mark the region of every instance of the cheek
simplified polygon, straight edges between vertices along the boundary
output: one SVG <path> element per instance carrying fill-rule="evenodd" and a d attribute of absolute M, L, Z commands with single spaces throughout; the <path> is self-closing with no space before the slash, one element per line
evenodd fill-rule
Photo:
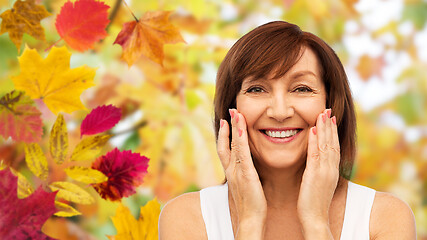
<path fill-rule="evenodd" d="M 263 110 L 263 104 L 259 101 L 242 96 L 236 98 L 236 107 L 239 112 L 244 116 L 246 121 L 247 127 L 249 129 L 254 125 L 255 121 L 259 118 L 260 114 L 262 114 Z"/>
<path fill-rule="evenodd" d="M 314 126 L 316 123 L 317 117 L 325 110 L 326 106 L 325 101 L 319 100 L 320 99 L 314 100 L 313 98 L 313 101 L 309 101 L 301 102 L 295 105 L 295 111 L 297 111 L 302 118 L 310 125 L 310 127 Z"/>

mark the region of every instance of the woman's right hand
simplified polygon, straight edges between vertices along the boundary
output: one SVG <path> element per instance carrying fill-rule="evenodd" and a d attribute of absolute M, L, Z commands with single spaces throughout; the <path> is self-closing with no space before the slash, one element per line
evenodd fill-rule
<path fill-rule="evenodd" d="M 259 235 L 261 240 L 263 237 L 265 222 L 267 215 L 267 204 L 263 189 L 257 172 L 255 168 L 252 160 L 248 142 L 248 138 L 246 122 L 244 116 L 235 109 L 230 109 L 232 135 L 231 150 L 229 142 L 229 125 L 227 121 L 221 119 L 217 147 L 218 154 L 225 172 L 227 181 L 237 213 L 238 223 L 237 237 L 242 239 L 251 236 Z M 260 234 L 253 234 L 258 232 Z"/>

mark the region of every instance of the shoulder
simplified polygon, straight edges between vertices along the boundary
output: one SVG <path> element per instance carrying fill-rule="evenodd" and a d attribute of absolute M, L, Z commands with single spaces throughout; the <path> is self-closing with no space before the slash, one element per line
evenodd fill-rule
<path fill-rule="evenodd" d="M 381 240 L 382 239 L 400 239 L 404 240 L 408 239 L 416 239 L 416 232 L 415 219 L 412 211 L 408 204 L 390 193 L 380 192 L 376 192 L 374 201 L 371 212 L 370 221 L 370 231 L 371 239 Z"/>
<path fill-rule="evenodd" d="M 159 221 L 159 239 L 163 240 L 174 239 L 207 239 L 205 227 L 200 206 L 200 192 L 192 192 L 190 193 L 186 193 L 171 200 L 164 206 L 160 214 Z"/>

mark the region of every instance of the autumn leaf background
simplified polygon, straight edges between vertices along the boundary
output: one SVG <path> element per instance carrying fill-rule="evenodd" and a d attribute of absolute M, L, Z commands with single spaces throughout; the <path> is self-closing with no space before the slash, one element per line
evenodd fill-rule
<path fill-rule="evenodd" d="M 298 24 L 304 30 L 313 32 L 331 45 L 345 64 L 357 107 L 358 129 L 358 151 L 352 181 L 382 191 L 388 191 L 405 200 L 413 209 L 417 223 L 418 239 L 427 239 L 427 3 L 422 0 L 373 1 L 369 0 L 271 0 L 257 1 L 151 0 L 122 2 L 117 0 L 94 1 L 38 0 L 29 1 L 0 0 L 0 169 L 10 169 L 17 178 L 9 177 L 7 181 L 17 181 L 17 198 L 30 199 L 36 191 L 56 192 L 55 204 L 58 212 L 47 220 L 41 231 L 49 237 L 60 239 L 120 239 L 129 237 L 129 226 L 150 231 L 148 239 L 156 239 L 158 211 L 157 200 L 162 207 L 167 201 L 180 194 L 220 183 L 223 179 L 223 172 L 216 152 L 212 121 L 212 106 L 216 71 L 227 51 L 238 38 L 255 27 L 272 20 L 284 20 Z M 23 1 L 37 6 L 38 15 L 30 17 L 29 25 L 22 26 L 21 14 L 10 18 L 14 5 Z M 116 169 L 125 169 L 125 175 L 114 175 L 114 170 L 101 172 L 102 162 L 119 164 Z M 86 16 L 79 27 L 67 26 L 78 12 Z M 127 185 L 117 191 L 113 175 L 125 180 Z M 125 163 L 127 157 L 141 166 L 130 170 Z M 104 200 L 95 188 L 106 196 L 115 196 Z M 134 235 L 145 234 L 135 230 Z"/>

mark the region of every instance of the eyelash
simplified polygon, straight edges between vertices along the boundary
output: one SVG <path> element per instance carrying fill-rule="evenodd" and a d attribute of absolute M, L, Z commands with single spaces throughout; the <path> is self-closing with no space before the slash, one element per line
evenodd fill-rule
<path fill-rule="evenodd" d="M 314 91 L 310 88 L 306 86 L 301 86 L 296 88 L 295 87 L 294 92 L 301 92 L 303 93 L 308 92 L 312 92 Z"/>
<path fill-rule="evenodd" d="M 246 93 L 261 93 L 259 92 L 264 91 L 261 87 L 255 86 L 256 87 L 251 87 L 246 90 Z M 252 91 L 255 89 L 259 90 L 261 91 Z"/>
<path fill-rule="evenodd" d="M 295 92 L 304 93 L 308 92 L 312 92 L 314 91 L 310 88 L 306 86 L 301 86 L 296 88 L 292 91 Z M 260 87 L 256 86 L 255 87 L 251 87 L 246 90 L 246 93 L 261 93 L 261 91 L 265 91 Z M 256 90 L 258 91 L 253 91 Z"/>

